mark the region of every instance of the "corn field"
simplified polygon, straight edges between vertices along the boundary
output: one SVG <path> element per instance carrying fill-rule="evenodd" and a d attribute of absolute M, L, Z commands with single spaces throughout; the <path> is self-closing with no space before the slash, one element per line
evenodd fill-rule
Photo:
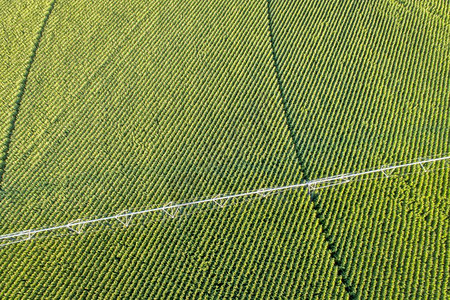
<path fill-rule="evenodd" d="M 266 188 L 294 185 L 320 178 L 450 153 L 450 3 L 442 0 L 321 1 L 251 0 L 126 1 L 96 0 L 0 0 L 0 235 L 103 216 L 116 215 L 128 208 L 146 208 Z M 431 172 L 353 182 L 313 192 L 299 189 L 268 195 L 263 202 L 251 201 L 170 218 L 150 217 L 121 231 L 108 228 L 79 235 L 75 232 L 0 248 L 0 299 L 442 299 L 450 298 L 450 169 Z"/>

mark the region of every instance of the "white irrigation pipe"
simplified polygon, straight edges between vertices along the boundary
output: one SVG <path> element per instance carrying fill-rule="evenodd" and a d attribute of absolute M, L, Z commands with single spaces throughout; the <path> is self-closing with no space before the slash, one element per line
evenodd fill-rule
<path fill-rule="evenodd" d="M 426 172 L 429 170 L 425 167 L 435 162 L 443 161 L 447 164 L 450 159 L 450 156 L 426 159 L 403 164 L 393 165 L 365 171 L 353 173 L 349 173 L 308 181 L 303 183 L 278 187 L 260 189 L 253 191 L 231 195 L 214 197 L 214 198 L 199 200 L 185 203 L 169 205 L 155 208 L 132 212 L 128 212 L 100 218 L 82 221 L 76 221 L 66 224 L 38 229 L 31 229 L 23 231 L 6 234 L 0 236 L 0 245 L 6 245 L 11 243 L 7 241 L 13 241 L 12 243 L 31 239 L 35 234 L 44 233 L 61 229 L 68 229 L 80 233 L 80 228 L 88 224 L 97 223 L 112 220 L 117 220 L 126 226 L 129 224 L 129 220 L 134 216 L 156 212 L 164 212 L 173 217 L 180 208 L 191 206 L 204 203 L 214 203 L 222 207 L 227 201 L 231 199 L 257 195 L 264 196 L 276 192 L 280 192 L 305 187 L 311 190 L 329 187 L 350 182 L 355 178 L 376 173 L 381 173 L 388 177 L 397 169 L 418 165 Z M 175 210 L 175 214 L 170 212 Z"/>

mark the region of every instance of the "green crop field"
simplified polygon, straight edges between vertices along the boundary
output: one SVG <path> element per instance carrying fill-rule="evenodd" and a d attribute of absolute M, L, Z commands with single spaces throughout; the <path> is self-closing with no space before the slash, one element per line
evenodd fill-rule
<path fill-rule="evenodd" d="M 11 233 L 60 225 L 65 227 L 49 236 L 30 235 L 30 239 L 0 247 L 0 299 L 450 299 L 450 167 L 425 173 L 418 165 L 413 173 L 348 183 L 313 191 L 301 188 L 228 202 L 224 207 L 215 204 L 132 217 L 127 228 L 114 220 L 103 226 L 67 226 L 63 225 L 130 212 L 268 188 L 298 184 L 334 175 L 365 170 L 428 157 L 444 157 L 450 154 L 450 4 L 443 0 L 320 1 L 168 0 L 93 0 L 0 0 L 0 238 Z"/>

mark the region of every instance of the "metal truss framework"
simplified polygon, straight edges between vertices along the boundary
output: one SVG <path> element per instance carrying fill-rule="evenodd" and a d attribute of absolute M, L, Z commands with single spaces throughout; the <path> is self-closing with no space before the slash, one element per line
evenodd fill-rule
<path fill-rule="evenodd" d="M 221 195 L 206 199 L 183 203 L 175 204 L 170 203 L 163 206 L 144 210 L 134 211 L 123 211 L 118 214 L 94 219 L 84 220 L 79 219 L 66 224 L 36 229 L 32 229 L 1 235 L 0 236 L 0 247 L 3 246 L 33 239 L 37 237 L 44 237 L 58 230 L 66 230 L 76 234 L 80 234 L 85 231 L 86 226 L 90 226 L 104 222 L 116 221 L 121 225 L 127 227 L 131 224 L 132 218 L 136 216 L 160 212 L 174 219 L 182 209 L 207 203 L 222 208 L 238 198 L 245 198 L 255 196 L 265 197 L 276 193 L 303 188 L 307 189 L 309 193 L 320 189 L 327 188 L 352 182 L 357 181 L 372 179 L 383 177 L 389 177 L 408 174 L 405 170 L 410 169 L 413 173 L 418 167 L 420 172 L 429 172 L 444 168 L 450 167 L 450 156 L 443 156 L 443 157 L 423 159 L 407 163 L 386 166 L 354 173 L 349 173 L 307 181 L 298 184 L 269 188 L 264 188 L 252 191 L 228 195 Z"/>

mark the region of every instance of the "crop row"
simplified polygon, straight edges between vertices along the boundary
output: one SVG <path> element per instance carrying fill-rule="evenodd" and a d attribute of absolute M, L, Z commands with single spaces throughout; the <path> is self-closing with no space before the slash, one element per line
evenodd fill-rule
<path fill-rule="evenodd" d="M 168 21 L 155 30 L 155 25 L 162 16 L 152 11 L 136 20 L 140 24 L 126 36 L 118 36 L 118 42 L 107 49 L 100 49 L 105 60 L 87 65 L 93 74 L 86 83 L 72 73 L 76 63 L 84 64 L 85 50 L 94 55 L 96 47 L 89 35 L 76 35 L 77 41 L 83 37 L 92 42 L 86 50 L 83 42 L 78 41 L 79 49 L 57 47 L 58 43 L 67 43 L 67 38 L 57 37 L 80 26 L 76 16 L 84 17 L 86 13 L 81 8 L 79 15 L 71 5 L 57 4 L 34 66 L 18 120 L 4 182 L 6 200 L 3 204 L 4 229 L 26 229 L 31 223 L 38 227 L 68 221 L 74 218 L 102 215 L 130 208 L 208 196 L 215 194 L 271 186 L 300 180 L 298 168 L 292 150 L 286 144 L 288 133 L 280 113 L 281 109 L 272 67 L 265 16 L 253 17 L 251 4 L 238 14 L 227 8 L 211 10 L 209 16 L 197 6 L 191 9 L 198 14 L 204 14 L 202 21 L 184 14 L 177 8 L 171 8 L 163 16 L 169 20 L 179 20 L 192 25 L 183 27 Z M 56 23 L 70 10 L 72 23 Z M 93 14 L 98 24 L 105 23 L 110 16 Z M 201 60 L 193 50 L 199 47 L 205 54 Z M 240 30 L 238 34 L 233 27 L 238 22 Z M 206 37 L 205 27 L 212 27 Z M 98 43 L 105 43 L 101 34 Z"/>

